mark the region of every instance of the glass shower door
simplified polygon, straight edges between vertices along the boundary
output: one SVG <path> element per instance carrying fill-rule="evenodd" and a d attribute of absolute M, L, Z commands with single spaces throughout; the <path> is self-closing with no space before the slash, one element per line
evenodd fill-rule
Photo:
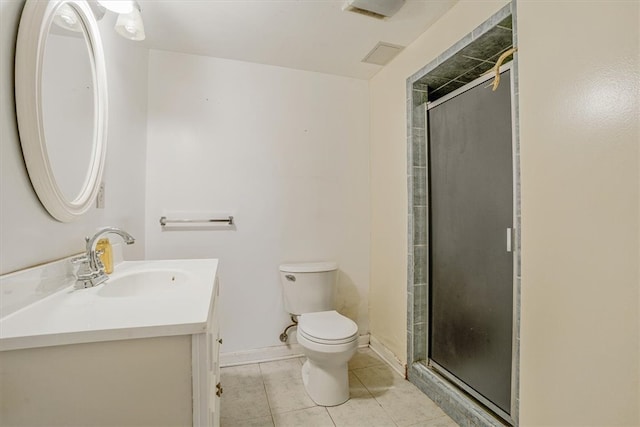
<path fill-rule="evenodd" d="M 513 179 L 510 81 L 508 71 L 502 74 L 501 84 L 495 93 L 486 87 L 486 82 L 471 89 L 428 110 L 429 188 L 430 315 L 429 354 L 430 364 L 496 412 L 511 413 L 512 336 L 513 310 L 513 257 L 508 240 L 513 223 Z"/>

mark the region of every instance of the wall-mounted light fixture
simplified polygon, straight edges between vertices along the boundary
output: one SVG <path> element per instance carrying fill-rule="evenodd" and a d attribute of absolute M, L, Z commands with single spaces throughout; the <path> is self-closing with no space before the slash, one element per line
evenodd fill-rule
<path fill-rule="evenodd" d="M 115 27 L 115 30 L 122 36 L 131 40 L 140 41 L 145 39 L 145 34 L 144 27 L 139 7 L 136 2 L 136 4 L 133 9 L 128 13 L 119 14 Z"/>
<path fill-rule="evenodd" d="M 116 32 L 127 39 L 138 41 L 145 40 L 145 35 L 144 26 L 141 14 L 141 8 L 137 1 L 129 0 L 95 0 L 95 2 L 90 1 L 96 15 L 96 19 L 101 19 L 104 15 L 106 10 L 116 13 L 118 16 L 115 27 Z"/>

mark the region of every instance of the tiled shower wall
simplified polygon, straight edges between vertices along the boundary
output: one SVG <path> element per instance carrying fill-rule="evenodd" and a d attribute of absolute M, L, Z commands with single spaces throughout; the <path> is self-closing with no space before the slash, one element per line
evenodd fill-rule
<path fill-rule="evenodd" d="M 496 51 L 485 58 L 494 61 L 497 56 L 512 45 L 517 46 L 515 18 L 515 3 L 506 6 L 484 23 L 407 80 L 407 121 L 408 201 L 408 273 L 407 354 L 409 379 L 437 403 L 455 420 L 462 425 L 503 425 L 493 417 L 447 382 L 427 368 L 424 363 L 427 359 L 429 307 L 428 198 L 427 116 L 426 109 L 429 92 L 435 88 L 428 86 L 429 78 L 448 65 L 458 62 L 470 48 L 481 50 L 492 49 Z M 512 72 L 514 89 L 512 94 L 513 116 L 515 209 L 514 214 L 515 241 L 517 249 L 514 262 L 514 325 L 515 333 L 513 383 L 515 405 L 511 415 L 516 425 L 518 424 L 519 355 L 520 307 L 520 232 L 521 228 L 520 205 L 520 157 L 518 115 L 518 73 L 517 56 L 514 56 Z M 510 40 L 506 36 L 506 29 L 512 29 Z M 440 92 L 437 97 L 445 95 Z"/>
<path fill-rule="evenodd" d="M 426 143 L 426 110 L 428 95 L 428 86 L 416 82 L 411 89 L 411 95 L 408 101 L 408 111 L 412 112 L 409 119 L 408 140 L 408 166 L 409 216 L 408 220 L 409 228 L 409 269 L 408 276 L 409 286 L 408 290 L 409 300 L 407 306 L 409 310 L 408 321 L 408 361 L 409 367 L 414 361 L 425 360 L 427 356 L 428 308 L 428 240 L 427 203 L 428 199 L 427 182 L 428 163 Z"/>

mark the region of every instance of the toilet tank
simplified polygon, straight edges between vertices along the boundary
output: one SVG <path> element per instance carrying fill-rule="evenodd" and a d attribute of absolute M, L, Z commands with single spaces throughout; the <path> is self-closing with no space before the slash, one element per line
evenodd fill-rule
<path fill-rule="evenodd" d="M 337 264 L 333 262 L 316 262 L 314 263 L 293 263 L 280 265 L 280 276 L 283 289 L 284 308 L 289 313 L 297 315 L 307 313 L 333 310 L 337 275 Z"/>

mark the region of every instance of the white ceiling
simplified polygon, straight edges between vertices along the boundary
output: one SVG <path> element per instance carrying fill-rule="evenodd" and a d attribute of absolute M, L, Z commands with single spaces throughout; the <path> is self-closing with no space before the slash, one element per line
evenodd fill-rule
<path fill-rule="evenodd" d="M 404 46 L 409 45 L 453 5 L 458 0 L 408 0 L 393 17 L 380 20 L 341 10 L 347 0 L 140 0 L 147 39 L 144 43 L 150 48 L 274 65 L 364 79 L 369 79 L 383 67 L 360 62 L 379 41 Z"/>

